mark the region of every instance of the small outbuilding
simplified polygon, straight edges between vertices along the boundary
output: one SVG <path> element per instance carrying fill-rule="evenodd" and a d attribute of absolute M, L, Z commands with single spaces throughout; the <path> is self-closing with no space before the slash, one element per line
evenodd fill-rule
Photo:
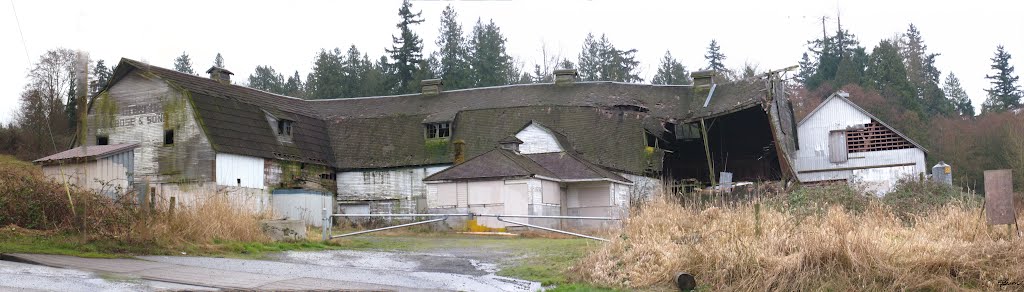
<path fill-rule="evenodd" d="M 927 171 L 926 164 L 927 149 L 849 100 L 849 94 L 841 90 L 831 95 L 798 124 L 798 147 L 796 153 L 796 168 L 799 179 L 802 183 L 837 181 L 847 182 L 864 188 L 868 191 L 880 196 L 892 190 L 898 180 L 910 177 L 919 177 Z"/>
<path fill-rule="evenodd" d="M 35 160 L 34 163 L 41 166 L 44 175 L 52 179 L 80 187 L 95 190 L 110 196 L 127 192 L 133 183 L 134 156 L 134 149 L 138 146 L 137 142 L 128 144 L 100 145 L 81 146 Z"/>
<path fill-rule="evenodd" d="M 499 141 L 500 147 L 427 177 L 423 180 L 427 185 L 427 206 L 431 213 L 463 213 L 509 215 L 544 215 L 622 217 L 626 212 L 631 181 L 615 173 L 589 162 L 568 151 L 526 153 L 520 152 L 520 148 L 538 151 L 545 149 L 565 149 L 560 147 L 542 147 L 536 144 L 526 144 L 514 135 Z M 527 223 L 543 226 L 559 228 L 595 228 L 608 223 L 600 221 L 565 220 L 530 218 Z M 502 228 L 512 225 L 487 217 L 480 217 L 474 224 L 490 228 Z M 553 146 L 556 140 L 539 137 L 530 129 L 519 134 L 538 140 L 550 140 Z M 535 123 L 537 129 L 546 129 Z"/>

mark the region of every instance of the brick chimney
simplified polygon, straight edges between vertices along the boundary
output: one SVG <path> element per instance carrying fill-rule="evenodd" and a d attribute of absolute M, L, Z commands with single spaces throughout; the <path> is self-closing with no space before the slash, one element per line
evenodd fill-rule
<path fill-rule="evenodd" d="M 573 69 L 557 69 L 553 71 L 554 77 L 554 84 L 561 86 L 568 86 L 574 84 L 576 80 L 578 74 L 577 70 Z"/>
<path fill-rule="evenodd" d="M 442 92 L 443 88 L 443 81 L 440 79 L 427 79 L 420 82 L 421 88 L 421 93 L 425 96 L 437 96 Z"/>
<path fill-rule="evenodd" d="M 206 71 L 209 75 L 211 79 L 216 80 L 224 84 L 231 84 L 230 77 L 233 73 L 226 69 L 214 66 Z"/>

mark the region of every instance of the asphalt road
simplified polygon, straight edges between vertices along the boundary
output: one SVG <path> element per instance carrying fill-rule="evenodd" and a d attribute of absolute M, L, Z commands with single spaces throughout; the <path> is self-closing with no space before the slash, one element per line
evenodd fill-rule
<path fill-rule="evenodd" d="M 315 252 L 286 252 L 272 256 L 270 260 L 253 260 L 201 257 L 145 256 L 134 259 L 85 259 L 65 256 L 21 255 L 22 258 L 52 267 L 4 261 L 0 261 L 0 291 L 128 291 L 226 289 L 267 289 L 271 290 L 304 289 L 340 289 L 422 291 L 535 291 L 541 288 L 539 283 L 496 276 L 496 265 L 450 254 L 431 253 L 357 251 L 319 251 Z M 75 267 L 70 269 L 54 267 Z"/>
<path fill-rule="evenodd" d="M 67 291 L 71 292 L 84 291 L 146 291 L 179 290 L 200 291 L 213 289 L 195 286 L 144 280 L 136 278 L 112 275 L 107 275 L 70 269 L 56 268 L 44 266 L 0 260 L 0 291 Z"/>

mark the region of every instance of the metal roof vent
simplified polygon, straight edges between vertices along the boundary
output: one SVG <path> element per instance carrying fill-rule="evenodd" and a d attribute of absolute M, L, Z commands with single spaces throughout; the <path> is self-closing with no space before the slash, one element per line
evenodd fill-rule
<path fill-rule="evenodd" d="M 554 77 L 554 82 L 556 85 L 565 86 L 574 84 L 578 75 L 577 70 L 573 69 L 557 69 L 553 71 Z"/>
<path fill-rule="evenodd" d="M 440 79 L 427 79 L 420 82 L 421 88 L 421 93 L 425 96 L 437 96 L 442 92 L 443 88 L 443 81 Z"/>

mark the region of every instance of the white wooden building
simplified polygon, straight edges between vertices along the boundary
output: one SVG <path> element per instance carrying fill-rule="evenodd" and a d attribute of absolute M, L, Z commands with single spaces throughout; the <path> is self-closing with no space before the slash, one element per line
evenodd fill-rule
<path fill-rule="evenodd" d="M 133 142 L 126 144 L 81 146 L 35 160 L 34 163 L 41 166 L 44 175 L 56 181 L 78 187 L 90 189 L 113 197 L 119 194 L 124 194 L 128 192 L 133 182 L 134 164 L 134 151 L 138 144 Z"/>
<path fill-rule="evenodd" d="M 798 124 L 798 147 L 796 153 L 796 168 L 800 182 L 807 183 L 811 182 L 842 181 L 847 182 L 880 196 L 892 190 L 899 178 L 918 177 L 926 173 L 926 160 L 927 150 L 916 142 L 871 114 L 848 99 L 849 94 L 842 90 L 831 95 Z"/>

